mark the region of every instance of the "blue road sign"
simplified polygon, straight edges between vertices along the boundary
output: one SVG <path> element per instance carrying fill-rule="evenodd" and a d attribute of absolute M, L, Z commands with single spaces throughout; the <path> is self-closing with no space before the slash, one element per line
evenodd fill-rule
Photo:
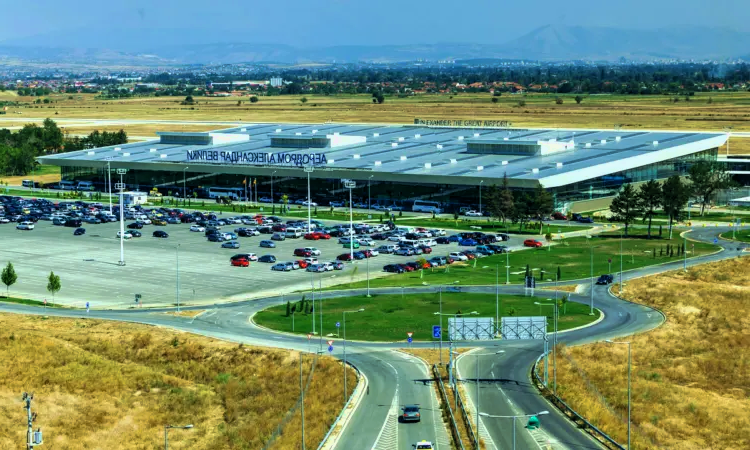
<path fill-rule="evenodd" d="M 408 337 L 407 340 L 408 343 L 412 343 L 412 339 L 413 341 L 412 337 Z"/>
<path fill-rule="evenodd" d="M 328 347 L 328 352 L 331 353 L 333 352 L 333 347 L 334 346 L 330 345 Z"/>
<path fill-rule="evenodd" d="M 432 336 L 437 339 L 441 337 L 441 327 L 438 325 L 433 325 L 432 330 Z"/>
<path fill-rule="evenodd" d="M 716 244 L 718 243 L 718 239 L 716 238 L 714 238 L 713 243 Z"/>
<path fill-rule="evenodd" d="M 336 322 L 335 326 L 337 327 L 335 328 L 339 328 L 340 326 L 340 322 Z"/>

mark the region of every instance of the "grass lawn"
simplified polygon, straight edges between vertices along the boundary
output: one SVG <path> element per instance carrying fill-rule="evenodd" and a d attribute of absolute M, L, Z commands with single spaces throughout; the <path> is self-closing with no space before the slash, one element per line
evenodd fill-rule
<path fill-rule="evenodd" d="M 511 283 L 523 283 L 526 266 L 539 278 L 553 282 L 559 266 L 562 281 L 590 277 L 591 257 L 590 246 L 593 246 L 594 276 L 619 271 L 620 259 L 620 244 L 619 233 L 602 233 L 591 238 L 581 237 L 566 239 L 551 247 L 523 250 L 501 255 L 495 255 L 468 262 L 456 263 L 447 267 L 425 270 L 422 274 L 415 272 L 387 276 L 370 280 L 370 287 L 421 285 L 425 283 L 432 285 L 491 285 L 496 283 L 496 268 L 499 269 L 499 283 L 506 283 L 506 260 L 510 266 L 509 270 Z M 666 238 L 666 229 L 662 239 L 645 239 L 646 229 L 632 229 L 630 238 L 623 239 L 623 269 L 628 270 L 650 265 L 680 260 L 682 255 L 678 257 L 676 247 L 683 242 L 675 232 L 672 241 Z M 715 251 L 719 248 L 711 244 L 688 241 L 688 252 L 695 251 L 696 257 Z M 434 254 L 443 255 L 456 249 L 455 244 L 437 246 L 434 250 Z M 341 289 L 366 287 L 366 280 L 337 286 L 329 289 Z M 660 250 L 665 251 L 668 244 L 675 248 L 673 256 L 659 255 Z M 404 258 L 405 262 L 415 258 Z M 544 277 L 540 276 L 544 269 Z M 694 256 L 689 252 L 688 257 Z M 611 270 L 609 263 L 612 259 Z"/>
<path fill-rule="evenodd" d="M 431 335 L 432 326 L 440 323 L 440 318 L 432 313 L 439 311 L 439 293 L 422 294 L 407 294 L 403 296 L 399 294 L 348 297 L 323 300 L 323 334 L 336 333 L 335 323 L 342 322 L 342 312 L 364 308 L 363 312 L 347 314 L 346 321 L 347 328 L 346 335 L 347 339 L 380 341 L 406 341 L 408 332 L 414 332 L 414 340 L 432 340 Z M 450 314 L 460 311 L 467 313 L 475 310 L 479 313 L 476 317 L 496 317 L 496 298 L 494 294 L 444 293 L 442 295 L 442 312 Z M 514 316 L 535 316 L 546 314 L 552 327 L 552 308 L 543 308 L 534 304 L 539 298 L 531 297 L 500 295 L 500 308 L 501 316 L 509 316 L 509 311 L 514 310 Z M 560 329 L 574 328 L 597 320 L 599 312 L 595 310 L 595 315 L 589 316 L 589 306 L 570 302 L 565 305 L 565 315 L 562 308 L 558 324 Z M 286 304 L 260 311 L 253 319 L 260 325 L 286 332 L 292 332 L 292 316 L 286 317 Z M 312 332 L 312 314 L 295 314 L 294 332 L 304 334 Z M 447 318 L 443 317 L 443 325 L 447 328 Z M 294 304 L 300 306 L 301 299 Z M 316 322 L 320 318 L 316 314 Z"/>
<path fill-rule="evenodd" d="M 734 239 L 731 231 L 721 234 L 721 237 L 727 239 L 732 239 L 743 242 L 750 243 L 750 229 L 746 229 L 742 230 L 735 231 Z"/>
<path fill-rule="evenodd" d="M 512 234 L 539 234 L 539 226 L 526 224 L 521 228 L 508 222 L 504 226 L 503 222 L 493 221 L 459 219 L 459 220 L 436 218 L 437 219 L 425 218 L 417 218 L 413 219 L 403 219 L 403 221 L 396 220 L 397 225 L 431 228 L 441 228 L 466 231 L 479 231 L 475 227 L 481 227 L 481 231 L 488 232 L 502 232 Z M 550 232 L 554 234 L 561 233 L 565 233 L 590 229 L 592 226 L 571 225 L 545 224 L 544 229 L 544 233 Z"/>
<path fill-rule="evenodd" d="M 5 303 L 9 303 L 26 305 L 35 306 L 45 306 L 44 301 L 40 301 L 20 298 L 8 297 L 4 296 L 0 296 L 0 302 Z M 45 307 L 54 308 L 62 308 L 62 305 L 51 303 L 53 302 L 48 302 Z"/>

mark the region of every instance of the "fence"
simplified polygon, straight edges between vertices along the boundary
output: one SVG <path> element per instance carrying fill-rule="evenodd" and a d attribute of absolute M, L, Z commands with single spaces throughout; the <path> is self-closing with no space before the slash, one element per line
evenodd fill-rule
<path fill-rule="evenodd" d="M 460 450 L 465 450 L 452 410 L 450 407 L 450 403 L 446 393 L 442 379 L 437 365 L 433 365 L 433 377 L 437 380 L 443 403 L 443 408 L 447 410 L 449 415 L 450 427 L 454 442 Z"/>
<path fill-rule="evenodd" d="M 458 392 L 458 388 L 454 394 L 456 396 L 459 410 L 461 411 L 462 417 L 465 423 L 469 433 L 471 439 L 475 449 L 479 450 L 479 438 L 470 420 L 464 404 L 462 399 Z M 480 389 L 479 388 L 477 379 L 477 384 L 476 389 Z M 477 416 L 477 424 L 479 419 Z"/>
<path fill-rule="evenodd" d="M 336 428 L 341 419 L 348 409 L 350 405 L 352 400 L 355 396 L 353 393 L 347 400 L 347 401 L 340 413 L 336 418 L 332 425 L 330 426 L 329 430 L 326 434 L 317 448 L 317 450 L 321 450 L 324 446 L 328 440 L 331 434 Z M 361 373 L 357 367 L 347 362 L 356 371 L 358 380 L 361 376 Z"/>

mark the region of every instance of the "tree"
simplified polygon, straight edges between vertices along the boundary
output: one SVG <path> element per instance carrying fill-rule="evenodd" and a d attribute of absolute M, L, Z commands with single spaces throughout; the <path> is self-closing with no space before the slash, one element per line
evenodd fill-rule
<path fill-rule="evenodd" d="M 556 97 L 555 99 L 555 103 L 558 105 L 562 105 L 564 102 L 563 98 L 561 97 Z"/>
<path fill-rule="evenodd" d="M 579 104 L 583 101 L 583 97 L 579 95 L 576 95 L 575 98 L 574 97 L 576 103 Z"/>
<path fill-rule="evenodd" d="M 560 281 L 561 279 L 561 270 L 559 265 L 557 268 L 557 280 Z"/>
<path fill-rule="evenodd" d="M 304 104 L 308 102 L 308 99 L 306 97 L 302 97 L 300 100 L 302 104 Z"/>
<path fill-rule="evenodd" d="M 54 274 L 54 272 L 50 272 L 48 279 L 47 290 L 52 294 L 54 303 L 54 297 L 57 292 L 61 289 L 61 284 L 60 277 Z"/>
<path fill-rule="evenodd" d="M 662 188 L 660 184 L 654 180 L 649 180 L 649 181 L 641 185 L 638 194 L 639 199 L 642 212 L 643 221 L 648 220 L 648 237 L 651 238 L 652 219 L 655 215 L 657 210 L 661 205 L 662 195 Z"/>
<path fill-rule="evenodd" d="M 498 103 L 498 98 L 496 97 L 492 97 L 491 100 L 492 103 Z"/>
<path fill-rule="evenodd" d="M 9 287 L 17 282 L 17 275 L 11 262 L 9 262 L 6 266 L 2 271 L 0 276 L 0 280 L 6 285 L 6 297 L 9 297 Z"/>
<path fill-rule="evenodd" d="M 540 219 L 540 235 L 543 231 L 543 222 L 541 218 L 548 216 L 554 211 L 554 202 L 552 196 L 540 183 L 529 198 L 529 212 L 536 218 Z"/>
<path fill-rule="evenodd" d="M 63 133 L 57 125 L 52 119 L 48 118 L 44 120 L 42 130 L 42 137 L 43 147 L 48 151 L 59 151 L 63 146 Z"/>
<path fill-rule="evenodd" d="M 195 102 L 192 95 L 188 95 L 183 102 L 183 104 L 188 105 L 193 105 Z"/>
<path fill-rule="evenodd" d="M 629 224 L 633 223 L 641 214 L 639 196 L 631 184 L 625 184 L 612 201 L 610 207 L 610 211 L 617 220 L 623 222 L 625 226 L 625 236 L 628 235 Z"/>
<path fill-rule="evenodd" d="M 257 103 L 259 100 L 257 96 L 253 96 L 251 97 L 250 98 L 250 102 L 253 103 Z"/>
<path fill-rule="evenodd" d="M 508 217 L 512 216 L 514 207 L 514 199 L 512 191 L 509 188 L 508 183 L 507 172 L 503 176 L 502 189 L 498 193 L 497 204 L 498 212 L 502 217 L 502 221 L 504 225 Z"/>
<path fill-rule="evenodd" d="M 291 313 L 291 304 L 289 300 L 288 299 L 286 306 L 286 317 L 289 317 Z"/>
<path fill-rule="evenodd" d="M 672 232 L 673 222 L 679 219 L 681 214 L 682 210 L 686 205 L 690 195 L 690 187 L 682 181 L 678 175 L 673 175 L 666 180 L 662 186 L 662 199 L 661 201 L 664 212 L 668 215 L 669 220 L 668 224 L 669 236 L 670 240 L 672 237 Z"/>
<path fill-rule="evenodd" d="M 715 161 L 702 160 L 690 166 L 689 173 L 689 178 L 691 182 L 691 193 L 701 199 L 701 206 L 700 215 L 703 216 L 706 207 L 714 193 L 718 190 L 730 188 L 734 186 L 734 182 L 729 174 L 727 173 L 724 165 Z"/>

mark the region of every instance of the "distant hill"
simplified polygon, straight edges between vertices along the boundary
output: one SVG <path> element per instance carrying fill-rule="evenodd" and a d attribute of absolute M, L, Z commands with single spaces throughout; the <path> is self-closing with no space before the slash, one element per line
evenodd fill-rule
<path fill-rule="evenodd" d="M 307 48 L 265 43 L 249 43 L 241 32 L 219 32 L 215 30 L 174 29 L 170 30 L 96 30 L 88 29 L 0 42 L 0 58 L 26 61 L 98 64 L 121 64 L 144 65 L 274 62 L 285 63 L 314 62 L 399 62 L 421 60 L 461 60 L 484 61 L 516 59 L 552 61 L 559 60 L 616 60 L 622 57 L 633 60 L 676 59 L 725 59 L 747 55 L 750 34 L 721 28 L 699 27 L 670 27 L 658 30 L 630 30 L 596 27 L 546 25 L 505 43 L 485 44 L 464 44 L 448 43 L 369 46 L 353 45 Z"/>

